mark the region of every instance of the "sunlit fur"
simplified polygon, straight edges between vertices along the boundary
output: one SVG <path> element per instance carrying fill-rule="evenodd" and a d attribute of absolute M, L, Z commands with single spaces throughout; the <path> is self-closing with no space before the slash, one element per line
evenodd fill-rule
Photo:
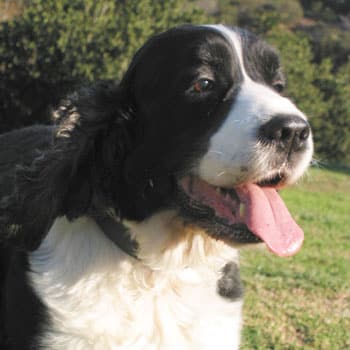
<path fill-rule="evenodd" d="M 212 239 L 205 233 L 191 227 L 185 228 L 172 212 L 164 212 L 153 217 L 143 223 L 128 223 L 140 245 L 140 260 L 132 259 L 109 241 L 94 222 L 87 218 L 81 218 L 71 223 L 63 218 L 57 220 L 41 245 L 30 257 L 30 277 L 32 286 L 48 307 L 52 323 L 39 342 L 43 349 L 62 350 L 108 349 L 149 350 L 162 349 L 166 350 L 225 349 L 236 349 L 239 343 L 241 323 L 240 317 L 242 301 L 228 301 L 218 295 L 216 283 L 220 276 L 222 267 L 229 261 L 237 261 L 237 251 L 230 248 L 222 242 Z"/>

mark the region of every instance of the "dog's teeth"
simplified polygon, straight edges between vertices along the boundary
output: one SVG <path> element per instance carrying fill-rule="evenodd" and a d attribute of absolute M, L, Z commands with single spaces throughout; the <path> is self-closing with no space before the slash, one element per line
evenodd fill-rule
<path fill-rule="evenodd" d="M 240 203 L 239 210 L 240 217 L 244 217 L 245 215 L 245 213 L 246 209 L 244 204 L 242 203 Z"/>

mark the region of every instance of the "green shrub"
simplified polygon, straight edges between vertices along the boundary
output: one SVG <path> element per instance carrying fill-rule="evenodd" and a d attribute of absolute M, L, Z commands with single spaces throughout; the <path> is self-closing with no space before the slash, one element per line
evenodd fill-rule
<path fill-rule="evenodd" d="M 193 6 L 192 1 L 178 0 L 161 1 L 147 0 L 131 0 L 123 1 L 107 0 L 103 1 L 93 0 L 31 0 L 23 15 L 10 22 L 0 23 L 0 73 L 2 78 L 0 82 L 0 131 L 45 120 L 45 106 L 56 103 L 59 96 L 75 83 L 83 80 L 112 79 L 120 79 L 128 64 L 133 53 L 153 34 L 182 23 L 207 21 L 203 14 Z"/>
<path fill-rule="evenodd" d="M 300 34 L 291 32 L 280 27 L 276 27 L 267 34 L 267 40 L 275 45 L 280 51 L 283 65 L 288 79 L 287 84 L 287 93 L 309 117 L 314 133 L 316 158 L 322 161 L 335 163 L 350 164 L 350 87 L 349 83 L 350 75 L 350 62 L 342 66 L 337 73 L 333 73 L 333 66 L 330 59 L 325 59 L 319 64 L 313 63 L 313 54 L 308 39 Z"/>
<path fill-rule="evenodd" d="M 300 20 L 303 16 L 303 10 L 298 0 L 287 1 L 283 0 L 219 0 L 218 2 L 220 22 L 221 21 L 230 25 L 235 24 L 241 27 L 247 28 L 256 33 L 265 33 L 279 23 L 282 23 L 290 25 Z"/>
<path fill-rule="evenodd" d="M 349 83 L 350 75 L 350 58 L 348 62 L 339 68 L 338 72 L 333 72 L 332 68 L 332 64 L 330 60 L 324 61 L 321 66 L 325 66 L 323 73 L 316 79 L 316 83 L 324 95 L 329 107 L 318 121 L 316 138 L 319 142 L 318 153 L 325 159 L 333 163 L 350 164 L 350 87 Z"/>

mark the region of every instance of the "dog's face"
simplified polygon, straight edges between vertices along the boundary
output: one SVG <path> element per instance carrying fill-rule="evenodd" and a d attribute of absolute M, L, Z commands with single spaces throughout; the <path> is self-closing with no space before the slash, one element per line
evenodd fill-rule
<path fill-rule="evenodd" d="M 291 219 L 275 189 L 296 181 L 309 165 L 313 148 L 310 128 L 305 116 L 291 101 L 281 95 L 284 85 L 278 55 L 271 47 L 246 32 L 222 26 L 187 26 L 171 30 L 153 38 L 137 53 L 122 84 L 132 91 L 136 114 L 135 148 L 126 161 L 125 176 L 132 189 L 138 193 L 138 211 L 142 220 L 167 207 L 176 207 L 185 220 L 203 227 L 213 236 L 234 242 L 248 243 L 264 240 L 272 251 L 280 255 L 292 255 L 298 250 L 303 239 L 302 233 Z"/>

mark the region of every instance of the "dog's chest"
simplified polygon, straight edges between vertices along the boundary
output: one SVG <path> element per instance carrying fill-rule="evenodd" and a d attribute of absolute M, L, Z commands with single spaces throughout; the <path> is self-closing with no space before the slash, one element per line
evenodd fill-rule
<path fill-rule="evenodd" d="M 124 254 L 99 233 L 97 227 L 90 224 L 84 228 L 84 236 L 77 232 L 58 241 L 52 232 L 37 251 L 32 254 L 30 261 L 33 271 L 29 276 L 33 287 L 48 309 L 51 321 L 39 340 L 43 348 L 52 350 L 109 349 L 155 350 L 188 349 L 238 349 L 240 325 L 241 301 L 231 301 L 220 296 L 217 292 L 217 282 L 220 277 L 218 272 L 207 266 L 186 267 L 180 270 L 173 270 L 153 272 L 145 268 L 137 261 Z"/>

